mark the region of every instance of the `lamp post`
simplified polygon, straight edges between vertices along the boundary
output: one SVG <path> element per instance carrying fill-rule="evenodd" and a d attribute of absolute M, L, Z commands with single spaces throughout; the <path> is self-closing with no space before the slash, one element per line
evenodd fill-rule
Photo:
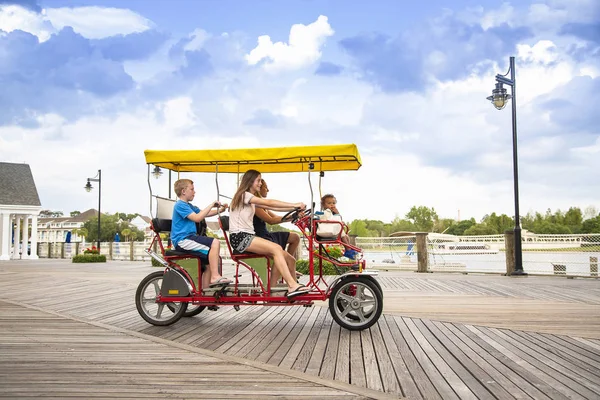
<path fill-rule="evenodd" d="M 93 188 L 90 182 L 98 182 L 98 216 L 97 239 L 97 249 L 100 254 L 100 243 L 101 225 L 100 221 L 101 215 L 101 170 L 98 170 L 98 174 L 92 178 L 87 178 L 87 182 L 84 188 L 87 192 L 91 192 Z"/>
<path fill-rule="evenodd" d="M 512 98 L 512 129 L 514 188 L 515 222 L 514 233 L 515 268 L 511 275 L 528 275 L 523 271 L 522 252 L 522 245 L 519 208 L 518 170 L 517 136 L 516 113 L 516 90 L 515 67 L 515 57 L 510 57 L 510 64 L 509 71 L 503 75 L 497 74 L 495 78 L 496 80 L 496 86 L 491 95 L 485 99 L 491 101 L 496 109 L 500 110 L 504 108 L 508 100 Z M 511 95 L 507 94 L 503 86 L 505 84 L 511 86 Z M 510 72 L 510 79 L 505 76 Z"/>

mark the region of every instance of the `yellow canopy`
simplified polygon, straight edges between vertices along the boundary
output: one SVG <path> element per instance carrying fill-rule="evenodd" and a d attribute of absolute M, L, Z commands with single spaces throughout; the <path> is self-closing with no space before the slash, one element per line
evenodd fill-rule
<path fill-rule="evenodd" d="M 256 169 L 262 173 L 285 172 L 298 172 L 309 171 L 309 163 L 314 163 L 314 171 L 325 171 L 358 170 L 362 164 L 356 144 L 336 145 L 246 149 L 216 150 L 145 150 L 146 163 L 179 172 L 209 172 L 242 173 L 250 169 Z"/>

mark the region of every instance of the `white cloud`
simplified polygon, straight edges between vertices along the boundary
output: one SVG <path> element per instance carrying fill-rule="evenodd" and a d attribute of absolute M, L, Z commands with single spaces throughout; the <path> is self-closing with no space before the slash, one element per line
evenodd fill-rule
<path fill-rule="evenodd" d="M 132 11 L 127 9 L 98 7 L 96 6 L 69 8 L 48 8 L 39 13 L 14 5 L 0 5 L 0 30 L 11 32 L 18 29 L 32 34 L 38 37 L 41 42 L 48 40 L 52 34 L 67 26 L 73 27 L 74 31 L 89 39 L 97 39 L 121 34 L 126 35 L 132 33 L 145 31 L 153 25 L 151 21 Z"/>
<path fill-rule="evenodd" d="M 165 125 L 166 125 L 175 129 L 181 129 L 188 128 L 194 125 L 196 121 L 196 118 L 192 110 L 192 104 L 193 100 L 189 97 L 182 97 L 165 101 L 163 112 L 164 113 Z"/>
<path fill-rule="evenodd" d="M 293 25 L 290 31 L 289 39 L 289 43 L 279 42 L 273 43 L 268 35 L 263 35 L 258 38 L 258 44 L 246 57 L 248 64 L 254 65 L 266 59 L 264 68 L 270 71 L 301 68 L 316 62 L 321 56 L 321 48 L 324 44 L 326 38 L 335 34 L 328 22 L 328 17 L 320 15 L 316 21 L 308 25 L 298 24 Z"/>
<path fill-rule="evenodd" d="M 72 27 L 74 31 L 87 38 L 96 39 L 112 36 L 120 34 L 125 35 L 138 32 L 142 32 L 148 29 L 152 26 L 152 22 L 138 14 L 128 9 L 110 8 L 92 6 L 84 7 L 70 8 L 66 7 L 62 8 L 50 8 L 45 10 L 47 20 L 51 22 L 54 27 L 59 30 L 66 26 Z"/>
<path fill-rule="evenodd" d="M 0 30 L 7 32 L 11 32 L 15 30 L 21 30 L 32 34 L 38 37 L 40 41 L 47 41 L 51 35 L 55 30 L 51 23 L 44 19 L 42 15 L 19 6 L 13 5 L 0 5 Z"/>

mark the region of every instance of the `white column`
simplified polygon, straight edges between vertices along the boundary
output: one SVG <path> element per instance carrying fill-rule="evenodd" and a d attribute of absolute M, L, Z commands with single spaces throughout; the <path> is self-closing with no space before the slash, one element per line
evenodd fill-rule
<path fill-rule="evenodd" d="M 27 215 L 26 214 L 23 218 L 22 238 L 21 243 L 22 243 L 21 248 L 22 249 L 21 256 L 22 259 L 27 259 L 28 257 L 27 251 L 28 247 L 29 229 L 29 216 Z"/>
<path fill-rule="evenodd" d="M 38 233 L 37 228 L 38 222 L 37 218 L 39 217 L 36 215 L 34 215 L 30 218 L 32 218 L 32 224 L 30 240 L 31 242 L 31 248 L 30 252 L 29 259 L 37 259 L 39 258 L 37 254 L 37 245 Z"/>
<path fill-rule="evenodd" d="M 1 226 L 2 238 L 0 241 L 0 260 L 9 260 L 10 258 L 9 251 L 9 247 L 11 239 L 10 220 L 10 214 L 6 213 L 1 213 Z"/>
<path fill-rule="evenodd" d="M 13 242 L 13 248 L 12 259 L 19 259 L 20 257 L 19 242 L 20 232 L 21 220 L 21 216 L 19 215 L 15 215 L 14 220 L 16 226 L 15 227 Z"/>

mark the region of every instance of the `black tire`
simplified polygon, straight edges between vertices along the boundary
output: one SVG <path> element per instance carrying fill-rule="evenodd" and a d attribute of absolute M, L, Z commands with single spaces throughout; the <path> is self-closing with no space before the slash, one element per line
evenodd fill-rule
<path fill-rule="evenodd" d="M 158 326 L 166 326 L 174 323 L 180 319 L 186 311 L 187 307 L 187 303 L 175 302 L 165 302 L 157 303 L 156 298 L 160 292 L 162 281 L 164 271 L 156 271 L 145 277 L 140 283 L 136 291 L 135 301 L 138 312 L 144 320 L 153 325 Z"/>
<path fill-rule="evenodd" d="M 360 321 L 360 317 L 356 314 L 356 312 L 351 311 L 347 313 L 347 317 L 355 321 Z M 338 310 L 339 312 L 343 312 L 345 306 L 344 302 L 342 298 L 338 298 L 337 304 Z M 378 282 L 374 279 L 370 280 L 375 284 L 377 289 L 378 289 L 381 296 L 383 298 L 382 290 L 381 287 Z M 368 318 L 373 310 L 364 315 Z"/>
<path fill-rule="evenodd" d="M 361 276 L 352 276 L 338 282 L 332 291 L 329 300 L 329 310 L 334 320 L 342 327 L 349 330 L 363 330 L 368 328 L 377 322 L 383 310 L 383 296 L 378 286 L 371 277 Z"/>
<path fill-rule="evenodd" d="M 184 311 L 183 317 L 192 317 L 197 315 L 201 313 L 206 307 L 206 306 L 189 303 L 186 303 L 187 307 L 185 313 Z"/>

